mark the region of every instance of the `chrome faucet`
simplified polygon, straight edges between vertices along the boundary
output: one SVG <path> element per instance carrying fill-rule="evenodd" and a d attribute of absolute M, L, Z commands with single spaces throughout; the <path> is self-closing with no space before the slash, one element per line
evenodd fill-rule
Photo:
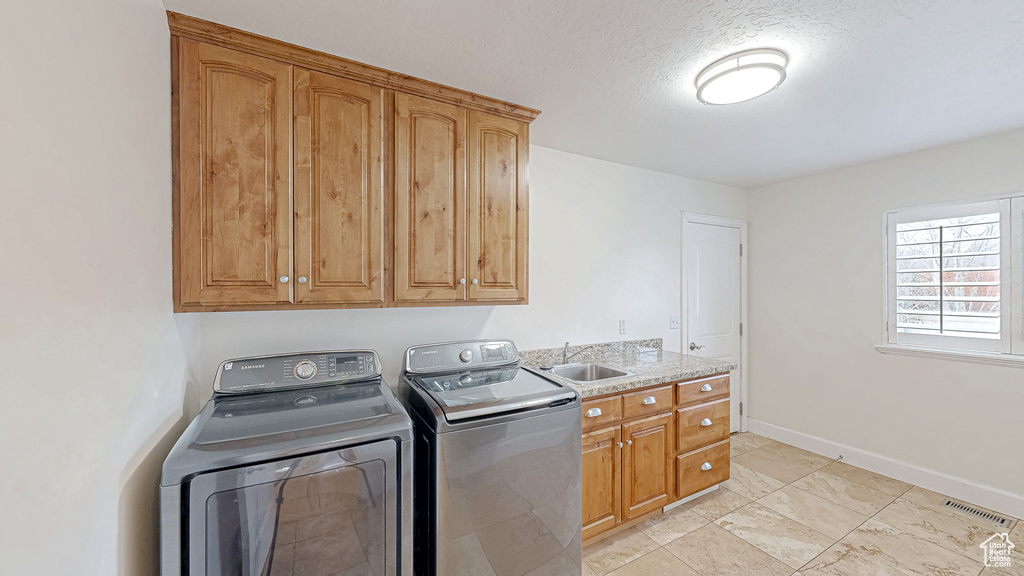
<path fill-rule="evenodd" d="M 581 353 L 594 347 L 594 344 L 586 347 L 571 354 L 569 354 L 569 342 L 567 341 L 563 349 L 563 359 L 562 364 L 568 364 L 569 359 Z"/>

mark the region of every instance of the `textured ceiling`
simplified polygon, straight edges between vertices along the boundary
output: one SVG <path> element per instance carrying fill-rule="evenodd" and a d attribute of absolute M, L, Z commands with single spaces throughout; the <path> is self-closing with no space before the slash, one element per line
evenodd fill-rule
<path fill-rule="evenodd" d="M 1024 0 L 505 0 L 164 0 L 167 9 L 539 109 L 543 112 L 530 131 L 535 144 L 607 160 L 720 183 L 750 187 L 882 157 L 1024 126 Z M 702 67 L 734 51 L 761 46 L 781 48 L 791 56 L 787 80 L 777 91 L 749 102 L 723 107 L 705 106 L 696 101 L 693 80 Z"/>

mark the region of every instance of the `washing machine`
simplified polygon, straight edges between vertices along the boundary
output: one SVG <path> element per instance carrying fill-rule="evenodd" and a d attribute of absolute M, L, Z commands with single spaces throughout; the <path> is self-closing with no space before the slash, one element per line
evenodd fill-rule
<path fill-rule="evenodd" d="M 398 392 L 413 416 L 415 436 L 415 559 L 419 576 L 524 576 L 532 574 L 580 575 L 582 571 L 581 434 L 581 398 L 574 390 L 520 365 L 518 353 L 511 340 L 479 340 L 413 346 L 407 352 Z"/>
<path fill-rule="evenodd" d="M 215 377 L 213 397 L 187 428 L 163 463 L 161 490 L 161 576 L 299 576 L 303 575 L 412 576 L 412 421 L 381 376 L 379 357 L 373 350 L 341 350 L 232 359 L 221 364 Z"/>

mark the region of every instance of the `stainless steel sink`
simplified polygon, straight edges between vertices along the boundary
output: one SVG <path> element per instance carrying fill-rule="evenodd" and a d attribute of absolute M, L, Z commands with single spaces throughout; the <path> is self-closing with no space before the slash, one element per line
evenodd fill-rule
<path fill-rule="evenodd" d="M 551 374 L 577 382 L 590 382 L 620 377 L 632 375 L 631 373 L 624 371 L 597 364 L 568 364 L 553 367 L 547 370 Z"/>

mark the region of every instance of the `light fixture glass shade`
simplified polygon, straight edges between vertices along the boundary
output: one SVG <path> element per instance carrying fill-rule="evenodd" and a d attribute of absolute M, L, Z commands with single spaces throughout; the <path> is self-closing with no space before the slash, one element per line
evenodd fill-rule
<path fill-rule="evenodd" d="M 773 49 L 755 49 L 737 53 L 718 60 L 703 70 L 697 77 L 697 99 L 706 104 L 728 104 L 746 101 L 769 92 L 780 85 L 785 79 L 788 59 L 783 52 Z"/>

